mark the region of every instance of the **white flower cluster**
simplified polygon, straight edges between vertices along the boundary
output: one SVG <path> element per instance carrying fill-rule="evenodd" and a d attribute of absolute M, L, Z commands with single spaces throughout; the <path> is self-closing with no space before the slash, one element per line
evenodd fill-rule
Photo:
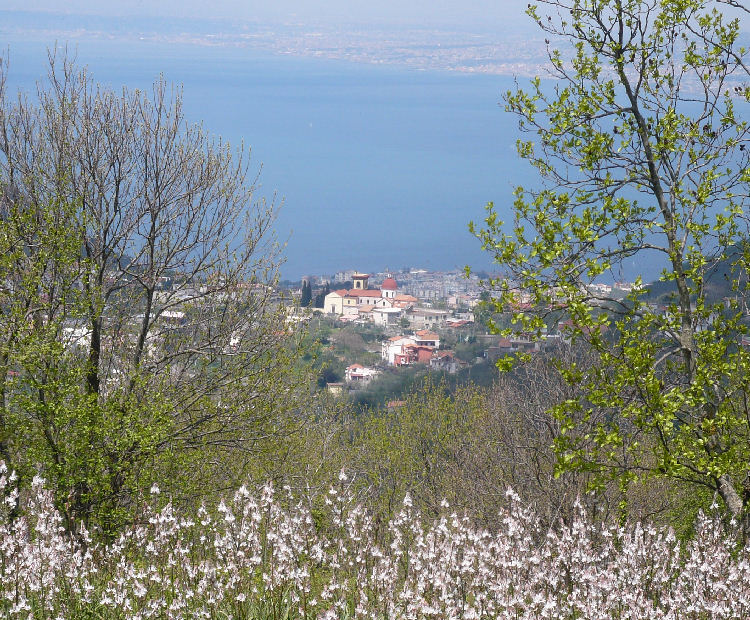
<path fill-rule="evenodd" d="M 544 531 L 535 515 L 510 491 L 500 531 L 491 532 L 476 528 L 468 517 L 452 513 L 446 503 L 441 518 L 426 524 L 406 496 L 401 511 L 390 523 L 377 525 L 347 491 L 343 474 L 340 487 L 328 493 L 325 511 L 315 510 L 287 490 L 279 496 L 270 485 L 256 495 L 242 486 L 230 502 L 221 502 L 215 509 L 201 508 L 193 519 L 181 515 L 170 505 L 146 514 L 144 520 L 110 544 L 94 543 L 86 531 L 68 536 L 41 479 L 35 479 L 31 495 L 19 508 L 22 516 L 12 519 L 6 511 L 0 521 L 0 616 L 12 618 L 66 618 L 89 617 L 126 618 L 410 618 L 617 619 L 750 618 L 750 548 L 738 549 L 716 520 L 700 516 L 692 540 L 681 546 L 671 532 L 636 523 L 621 527 L 594 524 L 580 508 L 572 523 Z M 0 466 L 0 492 L 9 498 L 12 480 Z"/>

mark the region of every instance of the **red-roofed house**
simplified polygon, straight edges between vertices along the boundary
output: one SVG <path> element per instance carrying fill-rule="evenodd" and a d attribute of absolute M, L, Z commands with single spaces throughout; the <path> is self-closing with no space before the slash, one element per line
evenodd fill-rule
<path fill-rule="evenodd" d="M 422 344 L 418 344 L 416 337 L 406 336 L 397 336 L 391 338 L 383 343 L 382 350 L 382 358 L 389 364 L 397 366 L 402 366 L 417 363 L 429 363 L 435 349 L 434 347 Z"/>
<path fill-rule="evenodd" d="M 440 340 L 438 335 L 428 330 L 419 330 L 415 332 L 415 343 L 418 345 L 429 346 L 435 348 L 435 349 L 439 348 Z"/>
<path fill-rule="evenodd" d="M 391 365 L 396 365 L 396 355 L 402 356 L 404 353 L 404 347 L 407 345 L 412 345 L 416 343 L 413 338 L 408 336 L 396 336 L 384 341 L 382 345 L 381 358 Z"/>
<path fill-rule="evenodd" d="M 407 345 L 406 349 L 407 349 L 415 355 L 416 359 L 416 363 L 422 363 L 429 364 L 434 352 L 434 348 L 430 346 L 416 345 Z"/>
<path fill-rule="evenodd" d="M 456 373 L 460 366 L 457 360 L 456 360 L 452 351 L 434 351 L 429 363 L 431 369 L 446 372 L 450 374 Z"/>
<path fill-rule="evenodd" d="M 419 300 L 415 297 L 410 295 L 402 294 L 397 294 L 392 299 L 394 307 L 406 308 L 410 308 L 419 303 Z"/>

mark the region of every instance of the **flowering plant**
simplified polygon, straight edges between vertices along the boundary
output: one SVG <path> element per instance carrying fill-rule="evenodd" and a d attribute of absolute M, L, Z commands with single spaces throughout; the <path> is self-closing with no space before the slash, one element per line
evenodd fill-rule
<path fill-rule="evenodd" d="M 342 472 L 340 488 L 331 489 L 326 500 L 327 526 L 319 526 L 305 503 L 286 489 L 280 495 L 269 485 L 256 494 L 243 487 L 216 507 L 201 507 L 194 517 L 179 513 L 169 502 L 161 510 L 147 509 L 142 520 L 110 543 L 96 543 L 84 528 L 74 536 L 66 532 L 40 477 L 34 480 L 31 494 L 19 504 L 21 516 L 12 520 L 6 511 L 0 524 L 0 615 L 12 618 L 400 618 L 558 618 L 617 619 L 750 618 L 750 548 L 738 549 L 717 520 L 700 515 L 693 538 L 682 545 L 670 530 L 637 523 L 622 525 L 595 524 L 580 507 L 571 523 L 544 530 L 534 512 L 509 490 L 499 532 L 477 529 L 468 516 L 454 513 L 445 502 L 441 517 L 429 523 L 421 518 L 406 495 L 401 510 L 378 539 L 369 513 L 346 491 L 346 477 Z M 0 492 L 10 488 L 10 476 L 0 465 Z M 19 502 L 14 494 L 7 504 Z"/>

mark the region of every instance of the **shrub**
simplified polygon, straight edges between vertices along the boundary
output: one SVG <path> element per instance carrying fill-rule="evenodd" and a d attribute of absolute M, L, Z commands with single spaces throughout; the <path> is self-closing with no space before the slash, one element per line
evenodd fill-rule
<path fill-rule="evenodd" d="M 200 509 L 194 517 L 178 513 L 168 501 L 160 510 L 145 509 L 142 520 L 112 543 L 96 543 L 86 531 L 68 534 L 41 479 L 35 479 L 31 494 L 21 502 L 22 516 L 11 521 L 9 511 L 19 499 L 8 494 L 0 526 L 0 613 L 9 618 L 149 618 L 588 618 L 746 618 L 750 612 L 750 548 L 736 550 L 717 520 L 700 515 L 693 538 L 682 547 L 670 530 L 653 528 L 646 524 L 595 525 L 580 507 L 572 521 L 544 531 L 533 511 L 509 490 L 499 532 L 476 529 L 468 516 L 452 513 L 446 503 L 442 516 L 427 524 L 413 508 L 409 496 L 380 539 L 375 539 L 373 521 L 347 490 L 350 483 L 342 472 L 339 487 L 329 490 L 324 518 L 312 514 L 305 500 L 267 486 L 256 494 L 240 487 L 231 501 Z M 8 490 L 10 477 L 2 464 L 0 488 Z M 161 500 L 157 487 L 152 488 L 152 501 Z"/>

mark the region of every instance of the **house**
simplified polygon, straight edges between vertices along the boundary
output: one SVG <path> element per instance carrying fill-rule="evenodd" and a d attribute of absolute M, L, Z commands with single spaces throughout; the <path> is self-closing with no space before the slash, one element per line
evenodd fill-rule
<path fill-rule="evenodd" d="M 372 322 L 373 318 L 372 314 L 375 306 L 369 305 L 361 305 L 357 307 L 358 312 L 357 317 L 360 322 Z"/>
<path fill-rule="evenodd" d="M 412 363 L 418 363 L 429 364 L 434 352 L 434 348 L 429 346 L 414 344 L 416 345 L 407 345 L 405 348 L 415 362 Z"/>
<path fill-rule="evenodd" d="M 431 347 L 435 349 L 439 348 L 440 343 L 440 339 L 438 335 L 428 330 L 419 330 L 415 332 L 415 344 L 425 346 Z"/>
<path fill-rule="evenodd" d="M 465 307 L 470 309 L 475 307 L 479 303 L 479 299 L 475 295 L 461 294 L 456 294 L 447 297 L 446 302 L 449 307 Z"/>
<path fill-rule="evenodd" d="M 165 310 L 160 313 L 159 317 L 164 324 L 170 327 L 180 327 L 186 325 L 186 317 L 185 312 L 172 310 Z"/>
<path fill-rule="evenodd" d="M 488 358 L 493 362 L 494 362 L 501 358 L 511 354 L 517 350 L 508 338 L 499 338 L 495 344 L 490 346 L 487 352 Z"/>
<path fill-rule="evenodd" d="M 366 367 L 356 363 L 349 366 L 345 369 L 345 379 L 347 383 L 358 384 L 364 386 L 368 385 L 374 378 L 380 374 L 380 371 L 376 369 Z"/>
<path fill-rule="evenodd" d="M 425 343 L 436 341 L 433 339 L 419 340 L 417 336 L 395 336 L 383 342 L 381 356 L 388 364 L 396 366 L 403 366 L 418 363 L 422 363 L 426 364 L 430 363 L 435 347 Z"/>
<path fill-rule="evenodd" d="M 438 371 L 446 372 L 450 374 L 453 374 L 457 372 L 460 366 L 459 362 L 456 360 L 452 351 L 434 351 L 433 355 L 429 363 L 431 369 Z"/>
<path fill-rule="evenodd" d="M 405 347 L 402 352 L 394 354 L 394 358 L 393 365 L 397 367 L 405 366 L 410 365 L 416 362 L 416 358 L 410 350 Z"/>
<path fill-rule="evenodd" d="M 415 329 L 426 329 L 444 326 L 446 322 L 449 312 L 445 310 L 422 308 L 411 308 L 405 315 L 409 321 L 410 325 Z"/>
<path fill-rule="evenodd" d="M 63 342 L 66 348 L 85 347 L 91 335 L 91 329 L 89 324 L 84 321 L 66 321 L 66 325 L 62 328 Z"/>
<path fill-rule="evenodd" d="M 407 344 L 402 346 L 402 351 L 394 354 L 394 360 L 393 365 L 398 367 L 416 364 L 429 364 L 434 352 L 432 347 L 416 345 L 417 344 Z"/>
<path fill-rule="evenodd" d="M 358 314 L 357 309 L 359 297 L 356 290 L 352 289 L 352 290 L 346 292 L 343 298 L 343 304 L 342 315 L 349 315 Z"/>
<path fill-rule="evenodd" d="M 402 311 L 400 308 L 373 308 L 371 314 L 373 322 L 377 325 L 388 326 L 394 326 L 398 324 L 401 317 Z"/>
<path fill-rule="evenodd" d="M 388 299 L 384 298 L 381 290 L 374 289 L 356 290 L 356 289 L 349 292 L 349 294 L 355 293 L 358 301 L 358 305 L 372 305 L 378 307 L 389 307 L 392 305 Z"/>
<path fill-rule="evenodd" d="M 407 345 L 412 345 L 416 343 L 413 338 L 408 336 L 395 336 L 383 342 L 382 345 L 381 356 L 384 361 L 390 365 L 396 365 L 396 355 L 404 355 L 404 347 Z"/>
<path fill-rule="evenodd" d="M 398 294 L 391 298 L 394 307 L 402 308 L 405 309 L 413 307 L 419 303 L 419 299 L 411 295 L 402 294 Z"/>

